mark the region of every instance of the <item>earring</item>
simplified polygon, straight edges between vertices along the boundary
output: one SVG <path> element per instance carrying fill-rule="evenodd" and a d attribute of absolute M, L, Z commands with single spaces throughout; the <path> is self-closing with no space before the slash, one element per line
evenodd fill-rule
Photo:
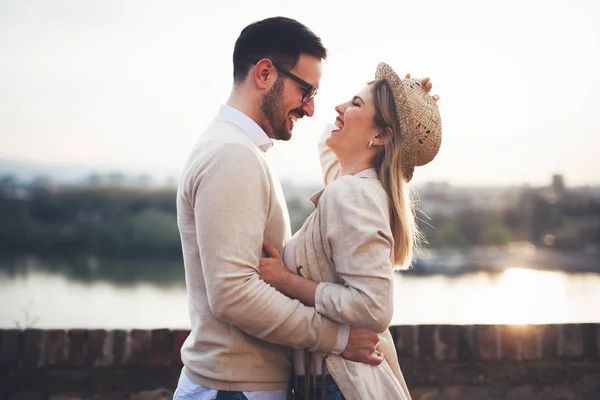
<path fill-rule="evenodd" d="M 370 149 L 371 149 L 374 143 L 374 142 L 372 139 L 370 142 L 369 140 L 368 147 Z"/>

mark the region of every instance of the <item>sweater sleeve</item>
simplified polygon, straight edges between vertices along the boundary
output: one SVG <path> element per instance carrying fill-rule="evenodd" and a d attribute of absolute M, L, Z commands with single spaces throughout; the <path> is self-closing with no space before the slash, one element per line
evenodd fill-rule
<path fill-rule="evenodd" d="M 361 184 L 361 179 L 353 177 L 342 177 L 329 185 L 319 203 L 320 212 L 325 222 L 326 240 L 331 250 L 336 273 L 343 281 L 344 285 L 322 282 L 318 285 L 315 297 L 315 307 L 317 311 L 338 322 L 380 333 L 385 331 L 391 322 L 393 311 L 393 264 L 391 255 L 393 251 L 393 239 L 390 228 L 387 202 L 373 193 L 373 187 Z"/>
<path fill-rule="evenodd" d="M 339 325 L 317 313 L 314 308 L 305 307 L 299 301 L 290 299 L 259 279 L 257 266 L 262 253 L 263 237 L 268 215 L 270 186 L 268 174 L 258 155 L 248 148 L 241 145 L 229 145 L 216 152 L 208 166 L 198 170 L 190 183 L 190 202 L 193 206 L 199 252 L 210 309 L 217 318 L 230 323 L 247 333 L 263 340 L 292 347 L 331 352 L 335 345 Z"/>

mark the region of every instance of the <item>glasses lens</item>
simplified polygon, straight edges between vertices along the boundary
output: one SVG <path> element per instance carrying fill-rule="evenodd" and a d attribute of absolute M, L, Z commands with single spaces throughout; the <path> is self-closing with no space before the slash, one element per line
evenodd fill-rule
<path fill-rule="evenodd" d="M 311 101 L 315 96 L 317 92 L 317 90 L 313 87 L 310 89 L 309 89 L 303 97 L 303 103 L 305 103 L 305 104 Z"/>

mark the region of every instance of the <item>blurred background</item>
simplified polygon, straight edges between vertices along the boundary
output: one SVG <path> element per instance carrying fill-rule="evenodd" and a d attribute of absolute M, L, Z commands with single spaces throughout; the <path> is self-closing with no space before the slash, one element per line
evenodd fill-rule
<path fill-rule="evenodd" d="M 600 140 L 600 78 L 600 7 L 596 1 L 507 1 L 499 3 L 468 1 L 370 2 L 366 4 L 343 1 L 261 2 L 261 8 L 239 1 L 201 2 L 115 1 L 6 1 L 0 2 L 0 328 L 189 328 L 182 257 L 176 222 L 175 195 L 179 173 L 194 142 L 227 99 L 232 81 L 231 57 L 235 40 L 245 25 L 268 16 L 283 15 L 298 19 L 320 35 L 329 51 L 314 117 L 297 122 L 292 141 L 278 144 L 267 154 L 282 181 L 294 232 L 313 209 L 308 197 L 322 185 L 315 143 L 326 124 L 335 118 L 334 106 L 348 99 L 372 78 L 378 61 L 386 61 L 400 73 L 431 77 L 440 99 L 444 139 L 440 154 L 432 164 L 416 170 L 411 186 L 419 198 L 419 221 L 430 243 L 409 271 L 396 273 L 394 324 L 514 324 L 600 321 Z"/>

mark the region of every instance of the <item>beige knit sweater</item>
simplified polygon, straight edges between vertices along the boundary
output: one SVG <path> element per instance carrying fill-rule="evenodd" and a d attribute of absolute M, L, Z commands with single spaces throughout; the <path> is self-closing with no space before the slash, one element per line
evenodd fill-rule
<path fill-rule="evenodd" d="M 290 235 L 289 218 L 279 182 L 274 178 L 262 151 L 235 124 L 216 118 L 196 144 L 184 170 L 177 194 L 178 224 L 182 243 L 191 327 L 191 331 L 181 350 L 185 374 L 198 384 L 220 390 L 260 391 L 285 389 L 289 384 L 291 373 L 291 350 L 285 346 L 330 352 L 335 347 L 339 325 L 296 300 L 289 299 L 259 279 L 257 266 L 262 253 L 262 240 L 268 240 L 281 252 Z"/>

